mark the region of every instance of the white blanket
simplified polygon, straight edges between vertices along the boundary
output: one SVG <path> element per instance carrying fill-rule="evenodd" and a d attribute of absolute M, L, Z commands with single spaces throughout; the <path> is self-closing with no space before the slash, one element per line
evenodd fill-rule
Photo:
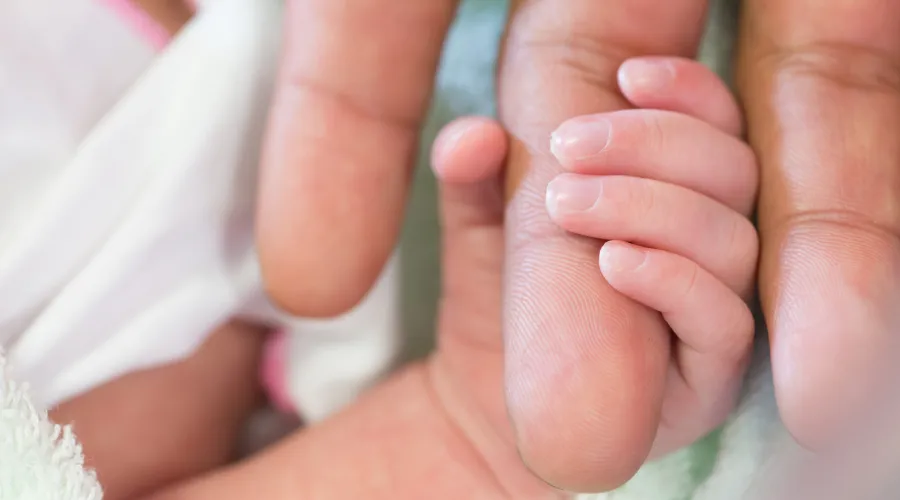
<path fill-rule="evenodd" d="M 16 376 L 31 383 L 36 400 L 50 406 L 125 373 L 181 359 L 193 352 L 219 324 L 239 315 L 285 329 L 303 342 L 305 384 L 291 386 L 310 420 L 321 419 L 353 398 L 358 390 L 388 366 L 397 347 L 396 266 L 389 266 L 377 290 L 354 313 L 334 321 L 307 321 L 282 314 L 264 299 L 255 248 L 253 224 L 258 159 L 281 36 L 281 0 L 218 0 L 206 3 L 194 20 L 160 53 L 107 5 L 91 0 L 5 0 L 0 6 L 0 305 L 0 340 Z M 353 362 L 333 363 L 336 356 Z"/>

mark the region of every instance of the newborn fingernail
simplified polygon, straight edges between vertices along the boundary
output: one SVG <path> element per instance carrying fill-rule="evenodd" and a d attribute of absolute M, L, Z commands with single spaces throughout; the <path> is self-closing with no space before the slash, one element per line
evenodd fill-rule
<path fill-rule="evenodd" d="M 599 154 L 607 147 L 610 135 L 611 125 L 608 120 L 600 118 L 577 118 L 564 123 L 551 135 L 551 152 L 561 163 L 573 162 L 590 158 Z"/>
<path fill-rule="evenodd" d="M 600 250 L 599 261 L 602 273 L 619 272 L 633 272 L 644 264 L 647 254 L 645 250 L 623 242 L 607 242 Z"/>
<path fill-rule="evenodd" d="M 565 215 L 586 212 L 595 206 L 602 194 L 602 179 L 594 177 L 586 177 L 568 174 L 564 174 L 557 177 L 548 184 L 546 192 L 546 207 L 552 219 Z"/>
<path fill-rule="evenodd" d="M 617 75 L 619 86 L 625 94 L 657 92 L 670 86 L 675 77 L 674 67 L 669 60 L 657 58 L 635 58 L 627 61 L 621 65 Z"/>

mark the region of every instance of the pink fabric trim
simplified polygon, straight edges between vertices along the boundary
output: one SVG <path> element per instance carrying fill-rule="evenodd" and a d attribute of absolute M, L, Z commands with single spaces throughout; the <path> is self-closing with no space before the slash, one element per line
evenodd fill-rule
<path fill-rule="evenodd" d="M 132 26 L 132 28 L 136 31 L 157 50 L 163 49 L 169 42 L 171 38 L 170 34 L 160 25 L 143 11 L 135 6 L 130 0 L 98 0 L 113 10 Z"/>
<path fill-rule="evenodd" d="M 289 349 L 287 333 L 281 330 L 272 333 L 265 343 L 262 357 L 260 378 L 263 387 L 271 403 L 277 410 L 291 414 L 296 413 L 296 408 L 290 397 L 288 388 L 287 351 Z"/>

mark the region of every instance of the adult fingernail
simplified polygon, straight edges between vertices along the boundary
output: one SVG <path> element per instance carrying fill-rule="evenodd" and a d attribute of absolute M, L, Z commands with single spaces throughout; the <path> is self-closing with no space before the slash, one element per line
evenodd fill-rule
<path fill-rule="evenodd" d="M 597 155 L 605 150 L 609 142 L 611 125 L 608 120 L 601 118 L 577 118 L 563 123 L 551 136 L 551 153 L 562 163 L 572 162 L 586 159 Z"/>
<path fill-rule="evenodd" d="M 548 184 L 546 192 L 546 206 L 551 218 L 555 218 L 571 214 L 581 213 L 590 210 L 598 201 L 602 193 L 602 179 L 594 177 L 586 177 L 564 174 L 557 177 Z"/>
<path fill-rule="evenodd" d="M 674 67 L 669 60 L 654 58 L 635 58 L 627 61 L 621 65 L 618 74 L 618 83 L 623 92 L 627 94 L 638 92 L 657 92 L 670 86 L 675 77 Z"/>
<path fill-rule="evenodd" d="M 602 273 L 613 272 L 633 272 L 644 264 L 648 253 L 644 250 L 629 244 L 620 242 L 608 242 L 601 248 L 599 259 Z"/>

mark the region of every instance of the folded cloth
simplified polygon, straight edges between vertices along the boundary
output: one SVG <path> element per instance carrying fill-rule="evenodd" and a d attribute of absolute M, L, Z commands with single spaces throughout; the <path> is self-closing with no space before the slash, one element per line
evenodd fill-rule
<path fill-rule="evenodd" d="M 0 211 L 0 340 L 16 378 L 30 382 L 36 402 L 49 407 L 123 374 L 179 360 L 191 354 L 217 326 L 234 317 L 248 318 L 281 329 L 303 340 L 305 384 L 296 391 L 309 420 L 320 419 L 343 406 L 389 365 L 396 349 L 396 270 L 389 265 L 377 290 L 350 316 L 332 321 L 307 321 L 281 313 L 265 298 L 253 239 L 258 156 L 276 70 L 283 2 L 279 0 L 219 0 L 200 3 L 197 16 L 168 43 L 135 16 L 123 17 L 128 5 L 120 0 L 7 0 L 0 4 Z"/>

